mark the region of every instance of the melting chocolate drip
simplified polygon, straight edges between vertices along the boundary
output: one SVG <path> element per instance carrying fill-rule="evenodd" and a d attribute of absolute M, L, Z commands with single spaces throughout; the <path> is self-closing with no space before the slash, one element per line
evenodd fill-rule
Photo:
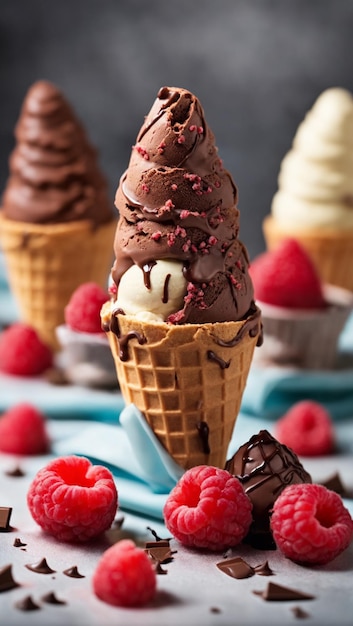
<path fill-rule="evenodd" d="M 165 278 L 164 284 L 162 301 L 164 304 L 168 303 L 169 299 L 169 293 L 168 289 L 169 283 L 171 276 L 171 274 L 167 274 Z"/>
<path fill-rule="evenodd" d="M 226 361 L 217 355 L 214 351 L 210 350 L 208 351 L 207 352 L 207 358 L 212 361 L 216 362 L 220 367 L 221 369 L 225 369 L 229 368 L 231 360 L 227 361 Z"/>
<path fill-rule="evenodd" d="M 150 290 L 151 288 L 151 274 L 152 268 L 156 265 L 156 261 L 151 261 L 143 265 L 142 269 L 144 278 L 144 284 L 146 288 L 146 289 Z"/>
<path fill-rule="evenodd" d="M 48 574 L 55 573 L 56 571 L 49 567 L 46 558 L 42 558 L 37 564 L 26 564 L 26 568 L 34 572 L 44 574 Z"/>
<path fill-rule="evenodd" d="M 125 315 L 125 312 L 120 308 L 113 311 L 111 315 L 110 322 L 103 324 L 102 328 L 106 332 L 113 332 L 116 336 L 118 340 L 119 346 L 119 356 L 122 361 L 127 361 L 129 357 L 128 352 L 128 344 L 131 339 L 136 338 L 139 344 L 142 345 L 147 342 L 145 336 L 137 331 L 130 331 L 126 334 L 122 336 L 118 318 L 118 314 Z"/>
<path fill-rule="evenodd" d="M 201 421 L 197 423 L 197 429 L 202 443 L 203 451 L 206 454 L 210 454 L 209 437 L 209 427 L 206 421 Z"/>
<path fill-rule="evenodd" d="M 247 333 L 251 338 L 258 336 L 257 346 L 261 346 L 263 341 L 261 319 L 261 312 L 257 307 L 255 311 L 252 315 L 250 315 L 243 325 L 232 339 L 228 341 L 215 337 L 214 336 L 215 343 L 223 347 L 233 347 L 240 343 Z M 260 330 L 258 329 L 260 324 Z"/>

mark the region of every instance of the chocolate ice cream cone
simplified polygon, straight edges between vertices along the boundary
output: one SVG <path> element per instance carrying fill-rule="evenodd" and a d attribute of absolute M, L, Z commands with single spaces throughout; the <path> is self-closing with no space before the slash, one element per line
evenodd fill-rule
<path fill-rule="evenodd" d="M 189 324 L 177 326 L 164 323 L 140 321 L 133 316 L 118 314 L 113 317 L 117 332 L 109 331 L 108 336 L 115 363 L 121 391 L 126 403 L 134 403 L 143 414 L 154 433 L 176 462 L 185 469 L 201 464 L 212 465 L 223 468 L 226 461 L 228 448 L 238 414 L 255 346 L 261 332 L 260 314 L 257 310 L 245 320 L 236 322 Z M 102 310 L 102 325 L 111 324 L 110 302 Z"/>
<path fill-rule="evenodd" d="M 75 289 L 82 283 L 91 281 L 98 283 L 103 287 L 107 287 L 109 272 L 112 260 L 112 246 L 116 225 L 115 219 L 94 229 L 89 220 L 47 225 L 20 222 L 8 219 L 0 214 L 0 241 L 6 261 L 10 286 L 18 305 L 20 319 L 34 327 L 44 341 L 54 349 L 59 348 L 55 332 L 55 328 L 64 322 L 64 309 Z"/>

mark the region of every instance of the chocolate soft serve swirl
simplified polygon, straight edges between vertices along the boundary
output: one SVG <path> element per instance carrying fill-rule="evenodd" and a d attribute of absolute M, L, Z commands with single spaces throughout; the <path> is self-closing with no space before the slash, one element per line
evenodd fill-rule
<path fill-rule="evenodd" d="M 223 168 L 212 132 L 207 125 L 199 100 L 187 90 L 173 87 L 162 87 L 137 137 L 136 143 L 133 147 L 128 168 L 121 178 L 114 202 L 120 214 L 114 245 L 116 259 L 112 271 L 112 277 L 118 289 L 121 277 L 134 264 L 142 268 L 151 266 L 156 260 L 166 259 L 179 260 L 183 265 L 183 272 L 187 285 L 183 308 L 169 317 L 167 321 L 176 324 L 217 322 L 242 320 L 256 311 L 253 299 L 253 288 L 248 272 L 249 261 L 245 247 L 238 238 L 239 224 L 239 212 L 237 206 L 237 188 L 229 172 Z"/>
<path fill-rule="evenodd" d="M 12 220 L 42 224 L 70 222 L 77 220 L 91 220 L 94 226 L 111 221 L 113 217 L 111 203 L 108 194 L 107 183 L 98 166 L 96 152 L 87 139 L 84 129 L 61 93 L 54 85 L 46 81 L 38 81 L 28 90 L 15 130 L 16 144 L 9 161 L 10 174 L 3 197 L 2 206 L 4 216 Z"/>

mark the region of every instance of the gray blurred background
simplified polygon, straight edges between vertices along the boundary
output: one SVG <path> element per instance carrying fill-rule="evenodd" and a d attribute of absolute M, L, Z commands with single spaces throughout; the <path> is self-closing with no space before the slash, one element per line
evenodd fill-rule
<path fill-rule="evenodd" d="M 49 79 L 61 89 L 86 127 L 92 143 L 98 148 L 101 166 L 109 181 L 112 199 L 120 177 L 127 164 L 136 135 L 160 87 L 164 85 L 186 87 L 200 98 L 208 122 L 215 134 L 220 155 L 238 185 L 241 216 L 240 234 L 252 257 L 265 248 L 261 227 L 263 217 L 269 212 L 272 197 L 277 187 L 277 178 L 280 161 L 289 148 L 298 125 L 319 94 L 330 86 L 343 86 L 353 91 L 353 0 L 177 0 L 0 0 L 0 193 L 8 176 L 8 156 L 14 145 L 13 131 L 25 93 L 31 84 L 38 79 Z"/>

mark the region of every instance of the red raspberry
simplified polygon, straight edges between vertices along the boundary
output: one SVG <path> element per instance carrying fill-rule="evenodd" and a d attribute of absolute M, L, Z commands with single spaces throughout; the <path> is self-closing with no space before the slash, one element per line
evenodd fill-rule
<path fill-rule="evenodd" d="M 206 548 L 216 551 L 236 545 L 246 536 L 252 521 L 252 505 L 239 480 L 227 471 L 211 466 L 200 465 L 187 470 L 170 493 L 165 504 L 163 513 L 166 526 L 171 533 L 184 545 L 201 548 Z"/>
<path fill-rule="evenodd" d="M 281 443 L 286 445 L 292 449 L 297 455 L 308 456 L 312 456 L 327 455 L 333 451 L 335 443 L 334 426 L 330 415 L 326 409 L 319 403 L 308 400 L 303 400 L 293 405 L 275 425 L 276 437 Z"/>
<path fill-rule="evenodd" d="M 348 547 L 353 537 L 353 521 L 348 510 L 344 506 L 340 496 L 322 485 L 314 484 L 295 484 L 285 488 L 275 502 L 271 519 L 271 527 L 276 544 L 285 556 L 298 563 L 323 564 L 330 562 Z"/>
<path fill-rule="evenodd" d="M 249 269 L 254 287 L 255 298 L 265 303 L 282 307 L 308 309 L 324 308 L 325 304 L 320 278 L 308 254 L 295 239 L 285 239 L 276 249 L 262 253 L 252 261 Z"/>
<path fill-rule="evenodd" d="M 154 598 L 156 590 L 156 572 L 151 560 L 142 548 L 138 548 L 131 539 L 122 539 L 105 551 L 98 563 L 93 576 L 93 588 L 96 595 L 105 602 L 116 606 L 135 607 L 144 605 Z"/>
<path fill-rule="evenodd" d="M 67 325 L 73 330 L 90 333 L 102 333 L 100 313 L 102 306 L 109 298 L 108 293 L 97 284 L 92 282 L 88 282 L 79 286 L 72 295 L 69 302 L 65 308 L 65 320 Z"/>
<path fill-rule="evenodd" d="M 30 486 L 27 495 L 27 503 L 32 516 L 42 529 L 62 541 L 69 542 L 74 541 L 83 542 L 97 536 L 111 526 L 117 509 L 117 492 L 112 474 L 107 468 L 99 465 L 93 465 L 86 457 L 68 456 L 58 458 L 50 462 L 37 473 Z"/>
<path fill-rule="evenodd" d="M 14 406 L 2 415 L 0 419 L 0 451 L 18 455 L 34 455 L 45 454 L 49 449 L 49 438 L 46 427 L 45 416 L 33 406 L 27 403 L 22 403 Z"/>
<path fill-rule="evenodd" d="M 40 338 L 35 329 L 28 325 L 19 322 L 10 326 L 1 334 L 0 341 L 0 370 L 8 374 L 20 376 L 38 376 L 53 365 L 53 354 L 51 350 Z"/>

